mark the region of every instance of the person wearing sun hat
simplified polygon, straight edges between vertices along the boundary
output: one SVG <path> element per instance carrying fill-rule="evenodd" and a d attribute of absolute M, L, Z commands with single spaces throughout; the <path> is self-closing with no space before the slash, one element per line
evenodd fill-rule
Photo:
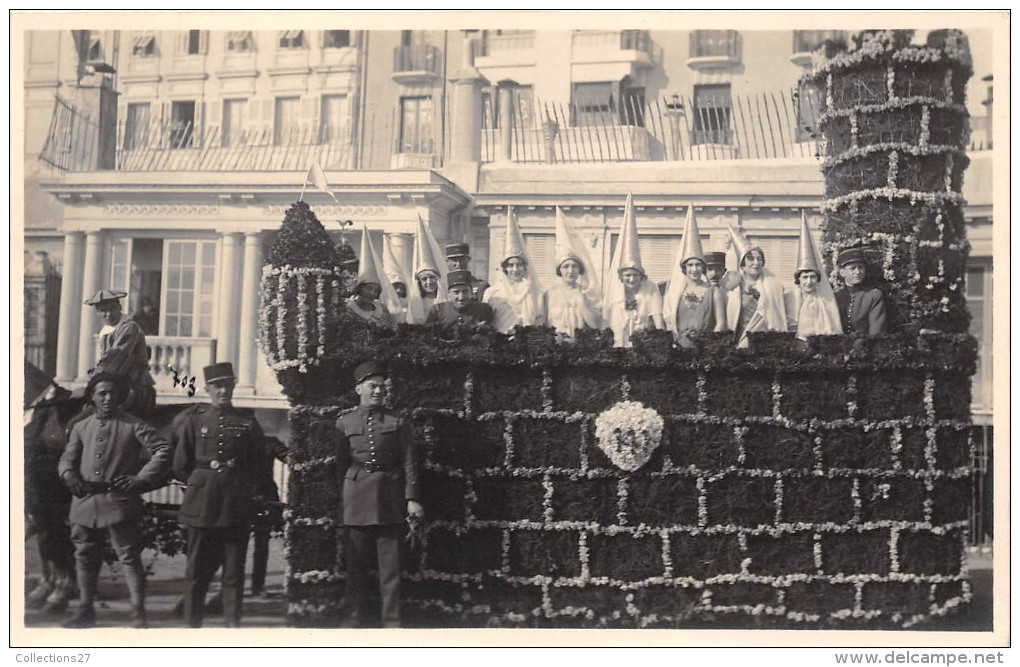
<path fill-rule="evenodd" d="M 370 324 L 379 326 L 392 327 L 394 322 L 390 312 L 391 307 L 399 309 L 399 300 L 390 282 L 381 280 L 379 268 L 381 264 L 376 253 L 368 229 L 364 228 L 362 236 L 359 268 L 352 295 L 346 300 L 347 311 Z"/>
<path fill-rule="evenodd" d="M 885 333 L 887 329 L 887 318 L 883 291 L 878 288 L 865 282 L 866 270 L 864 251 L 860 248 L 855 247 L 841 250 L 837 258 L 837 264 L 846 286 L 836 292 L 835 296 L 844 333 L 874 335 Z"/>
<path fill-rule="evenodd" d="M 337 418 L 336 429 L 339 435 L 338 464 L 343 477 L 343 524 L 345 529 L 347 573 L 343 603 L 345 627 L 361 627 L 366 621 L 370 582 L 369 570 L 375 567 L 378 572 L 383 627 L 401 627 L 401 549 L 407 521 L 420 521 L 425 516 L 420 500 L 417 453 L 410 422 L 400 414 L 385 408 L 388 372 L 384 364 L 371 359 L 354 368 L 354 381 L 360 405 Z"/>
<path fill-rule="evenodd" d="M 794 271 L 794 281 L 798 288 L 794 308 L 797 321 L 797 336 L 803 340 L 812 335 L 833 335 L 843 333 L 837 302 L 820 256 L 813 242 L 805 214 L 802 213 L 802 219 L 796 267 Z"/>
<path fill-rule="evenodd" d="M 725 301 L 720 289 L 709 283 L 705 276 L 705 259 L 697 224 L 692 206 L 688 207 L 683 239 L 664 296 L 663 313 L 667 329 L 671 331 L 683 347 L 694 346 L 689 337 L 691 333 L 701 331 L 723 331 L 725 326 Z"/>
<path fill-rule="evenodd" d="M 504 249 L 500 264 L 501 272 L 495 284 L 485 291 L 482 301 L 491 305 L 495 314 L 494 328 L 503 333 L 509 333 L 516 325 L 529 326 L 544 323 L 544 318 L 541 308 L 541 298 L 535 278 L 531 275 L 530 260 L 512 208 L 508 206 Z"/>
<path fill-rule="evenodd" d="M 580 235 L 566 219 L 561 209 L 557 206 L 555 221 L 555 239 L 554 252 L 556 265 L 555 274 L 561 279 L 543 293 L 543 310 L 548 324 L 556 329 L 557 334 L 562 340 L 571 341 L 579 330 L 587 328 L 596 329 L 602 327 L 601 306 L 601 291 L 597 272 Z"/>
<path fill-rule="evenodd" d="M 94 307 L 99 314 L 103 324 L 99 332 L 99 359 L 89 374 L 106 373 L 120 376 L 127 385 L 127 395 L 121 409 L 143 418 L 155 407 L 155 383 L 149 371 L 148 350 L 144 333 L 139 325 L 130 317 L 123 314 L 121 299 L 128 295 L 123 291 L 102 289 L 83 303 Z"/>
<path fill-rule="evenodd" d="M 651 328 L 665 329 L 662 311 L 662 297 L 656 285 L 647 279 L 647 274 L 642 264 L 632 197 L 628 194 L 619 236 L 619 244 L 613 258 L 610 274 L 617 276 L 616 280 L 610 278 L 603 304 L 603 319 L 613 331 L 616 347 L 631 347 L 630 338 L 634 332 Z"/>
<path fill-rule="evenodd" d="M 474 300 L 472 296 L 473 277 L 469 271 L 458 271 L 448 272 L 447 279 L 449 301 L 433 305 L 426 320 L 426 324 L 439 325 L 441 336 L 451 336 L 462 330 L 475 330 L 491 327 L 496 317 L 490 304 Z"/>
<path fill-rule="evenodd" d="M 727 326 L 734 329 L 738 347 L 746 347 L 748 343 L 746 334 L 751 331 L 788 331 L 789 324 L 783 288 L 780 282 L 765 266 L 765 255 L 761 248 L 752 244 L 742 232 L 727 226 L 740 268 L 738 274 L 727 274 L 724 280 L 728 290 L 726 317 Z"/>

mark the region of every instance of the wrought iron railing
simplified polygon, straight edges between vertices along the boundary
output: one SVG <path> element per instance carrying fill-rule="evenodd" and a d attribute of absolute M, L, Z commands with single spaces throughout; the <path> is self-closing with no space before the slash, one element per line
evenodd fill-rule
<path fill-rule="evenodd" d="M 840 30 L 795 30 L 793 33 L 793 53 L 810 53 L 816 51 L 825 41 L 841 42 L 846 43 L 849 38 L 849 32 Z"/>

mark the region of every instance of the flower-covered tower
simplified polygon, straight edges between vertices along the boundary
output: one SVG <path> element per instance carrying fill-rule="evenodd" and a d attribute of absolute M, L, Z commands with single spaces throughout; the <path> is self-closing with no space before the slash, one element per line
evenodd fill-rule
<path fill-rule="evenodd" d="M 826 140 L 824 222 L 824 254 L 834 263 L 840 249 L 858 246 L 864 250 L 868 275 L 884 278 L 893 330 L 966 333 L 969 321 L 963 293 L 967 248 L 961 191 L 963 174 L 969 162 L 965 150 L 969 137 L 968 113 L 965 104 L 966 84 L 973 72 L 967 38 L 957 30 L 931 31 L 924 46 L 911 44 L 913 31 L 863 31 L 850 51 L 830 44 L 818 54 L 816 65 L 805 79 L 822 89 L 823 108 L 819 123 Z"/>

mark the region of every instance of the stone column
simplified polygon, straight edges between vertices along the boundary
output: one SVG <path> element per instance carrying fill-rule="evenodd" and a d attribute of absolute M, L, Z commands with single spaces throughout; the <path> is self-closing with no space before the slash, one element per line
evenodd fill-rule
<path fill-rule="evenodd" d="M 412 234 L 400 233 L 389 234 L 390 244 L 391 248 L 405 275 L 411 277 L 413 265 L 413 242 L 414 238 Z"/>
<path fill-rule="evenodd" d="M 450 163 L 476 163 L 481 161 L 481 116 L 482 112 L 481 89 L 485 80 L 474 68 L 466 68 L 455 73 L 450 79 L 453 88 L 451 96 L 452 112 Z"/>
<path fill-rule="evenodd" d="M 499 142 L 496 157 L 497 161 L 510 161 L 512 152 L 512 134 L 514 122 L 514 117 L 512 106 L 513 92 L 517 85 L 515 81 L 507 79 L 498 82 L 499 98 Z"/>
<path fill-rule="evenodd" d="M 220 300 L 217 306 L 218 314 L 216 352 L 216 362 L 230 361 L 237 368 L 239 302 L 238 261 L 241 248 L 241 234 L 236 232 L 227 232 L 222 234 L 222 240 Z"/>
<path fill-rule="evenodd" d="M 83 232 L 70 232 L 65 235 L 64 246 L 57 347 L 57 357 L 56 380 L 58 384 L 64 384 L 74 379 L 77 375 L 78 344 L 77 333 L 80 328 L 83 305 L 81 295 L 83 291 L 83 252 L 85 237 Z"/>
<path fill-rule="evenodd" d="M 97 231 L 87 232 L 84 260 L 82 291 L 79 295 L 79 301 L 84 301 L 103 288 L 103 263 L 104 233 Z M 79 328 L 78 353 L 78 380 L 87 380 L 89 370 L 95 365 L 95 342 L 94 337 L 100 327 L 100 320 L 94 307 L 82 306 Z"/>
<path fill-rule="evenodd" d="M 263 262 L 261 233 L 257 231 L 245 232 L 240 324 L 240 334 L 238 350 L 238 389 L 244 393 L 254 393 L 257 360 L 256 343 L 259 302 L 259 292 Z"/>

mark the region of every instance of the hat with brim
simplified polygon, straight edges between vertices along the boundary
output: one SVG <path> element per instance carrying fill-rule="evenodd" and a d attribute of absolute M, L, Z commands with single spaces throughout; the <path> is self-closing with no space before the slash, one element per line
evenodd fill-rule
<path fill-rule="evenodd" d="M 726 256 L 724 252 L 707 252 L 705 255 L 705 262 L 707 267 L 714 266 L 725 266 L 726 262 Z"/>
<path fill-rule="evenodd" d="M 359 384 L 363 381 L 374 376 L 385 376 L 388 374 L 386 366 L 381 362 L 372 360 L 361 363 L 355 369 L 354 374 L 355 384 Z"/>
<path fill-rule="evenodd" d="M 461 285 L 466 285 L 470 287 L 473 279 L 470 271 L 451 271 L 447 276 L 447 280 L 448 288 L 452 289 L 453 287 Z"/>
<path fill-rule="evenodd" d="M 858 248 L 851 248 L 840 251 L 837 260 L 838 266 L 842 267 L 850 263 L 859 262 L 864 263 L 864 257 L 862 249 Z"/>
<path fill-rule="evenodd" d="M 233 368 L 231 362 L 220 362 L 202 368 L 206 384 L 210 384 L 225 381 L 232 381 L 236 380 Z"/>
<path fill-rule="evenodd" d="M 465 243 L 449 244 L 445 248 L 445 256 L 449 259 L 467 256 L 469 256 L 469 244 Z"/>
<path fill-rule="evenodd" d="M 84 302 L 85 305 L 96 306 L 100 305 L 102 303 L 116 301 L 127 296 L 126 292 L 118 290 L 112 290 L 102 289 L 94 294 L 92 297 Z"/>

